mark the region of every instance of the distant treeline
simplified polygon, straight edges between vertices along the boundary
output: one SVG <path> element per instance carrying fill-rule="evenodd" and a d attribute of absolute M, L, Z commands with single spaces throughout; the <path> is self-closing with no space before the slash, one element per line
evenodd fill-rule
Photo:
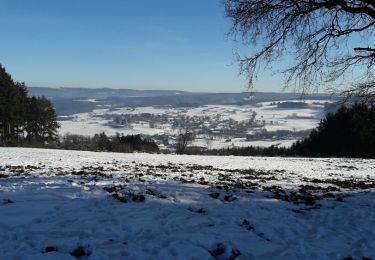
<path fill-rule="evenodd" d="M 59 125 L 56 121 L 56 113 L 50 101 L 44 97 L 27 97 L 27 91 L 25 83 L 15 82 L 2 66 L 0 65 L 0 146 L 20 146 L 25 144 L 50 142 L 56 139 L 57 135 L 57 129 Z"/>
<path fill-rule="evenodd" d="M 205 151 L 199 151 L 195 149 L 191 150 L 187 149 L 187 153 L 193 154 L 224 155 L 251 156 L 290 156 L 319 157 L 344 157 L 367 158 L 375 158 L 375 107 L 364 104 L 355 104 L 350 107 L 343 106 L 334 113 L 329 113 L 325 118 L 320 121 L 319 125 L 316 129 L 312 130 L 309 136 L 300 141 L 296 141 L 290 148 L 279 147 L 275 146 L 267 147 L 247 147 L 235 148 L 217 149 Z"/>
<path fill-rule="evenodd" d="M 107 136 L 104 132 L 99 134 L 95 134 L 93 137 L 73 134 L 67 134 L 54 143 L 48 147 L 51 148 L 73 150 L 97 151 L 120 152 L 128 153 L 137 151 L 141 152 L 158 153 L 159 149 L 158 145 L 152 140 L 148 138 L 145 138 L 140 135 L 128 135 L 126 136 L 118 134 L 114 136 Z"/>
<path fill-rule="evenodd" d="M 212 155 L 227 156 L 231 155 L 238 156 L 263 156 L 267 157 L 280 156 L 286 156 L 290 153 L 288 153 L 288 148 L 278 147 L 274 145 L 267 147 L 250 146 L 246 147 L 232 147 L 217 149 L 211 149 L 206 151 L 202 151 L 201 154 Z M 191 154 L 195 153 L 193 151 L 189 153 Z"/>

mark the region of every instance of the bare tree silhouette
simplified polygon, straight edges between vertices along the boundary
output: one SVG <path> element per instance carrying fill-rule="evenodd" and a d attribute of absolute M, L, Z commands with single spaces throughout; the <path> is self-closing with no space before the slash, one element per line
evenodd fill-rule
<path fill-rule="evenodd" d="M 227 16 L 231 19 L 233 25 L 230 34 L 240 37 L 244 43 L 253 46 L 253 52 L 247 57 L 238 56 L 241 72 L 249 78 L 249 87 L 252 87 L 260 68 L 271 66 L 274 61 L 289 55 L 294 58 L 294 62 L 289 66 L 281 71 L 285 77 L 285 87 L 293 87 L 303 93 L 311 91 L 322 84 L 335 88 L 345 85 L 351 87 L 345 90 L 346 95 L 364 97 L 368 100 L 374 99 L 375 93 L 375 77 L 373 70 L 375 59 L 374 32 L 375 24 L 375 1 L 371 0 L 237 0 L 223 0 Z"/>

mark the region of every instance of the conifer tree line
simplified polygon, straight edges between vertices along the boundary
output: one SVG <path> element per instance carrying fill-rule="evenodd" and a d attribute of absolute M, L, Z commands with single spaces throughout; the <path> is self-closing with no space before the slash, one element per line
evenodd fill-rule
<path fill-rule="evenodd" d="M 320 121 L 319 126 L 310 133 L 309 137 L 294 143 L 288 151 L 290 155 L 309 156 L 329 157 L 333 156 L 338 157 L 375 158 L 375 106 L 370 105 L 363 103 L 356 103 L 351 106 L 344 106 L 334 113 L 329 113 Z"/>
<path fill-rule="evenodd" d="M 27 89 L 24 83 L 14 81 L 9 73 L 7 73 L 4 67 L 0 64 L 0 146 L 14 146 L 23 145 L 27 143 L 32 144 L 44 144 L 56 140 L 57 136 L 57 129 L 60 127 L 56 120 L 57 116 L 52 104 L 46 97 L 28 97 Z"/>
<path fill-rule="evenodd" d="M 150 138 L 143 137 L 140 135 L 121 135 L 118 133 L 113 136 L 108 136 L 103 132 L 92 136 L 88 136 L 73 134 L 67 134 L 63 136 L 59 140 L 49 147 L 53 148 L 73 150 L 98 151 L 119 152 L 126 153 L 137 152 L 135 151 L 141 152 L 156 153 L 160 152 L 158 145 Z"/>

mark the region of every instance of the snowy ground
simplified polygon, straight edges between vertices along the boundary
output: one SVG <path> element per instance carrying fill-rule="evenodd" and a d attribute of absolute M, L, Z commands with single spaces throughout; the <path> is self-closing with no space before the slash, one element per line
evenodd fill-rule
<path fill-rule="evenodd" d="M 322 104 L 326 102 L 330 103 L 333 101 L 327 100 L 304 100 L 302 101 L 311 106 L 304 108 L 279 108 L 271 102 L 266 102 L 258 103 L 258 105 L 252 109 L 258 114 L 257 118 L 264 120 L 266 124 L 264 128 L 268 131 L 285 130 L 298 131 L 310 129 L 314 128 L 318 125 L 319 121 L 323 118 L 325 114 L 324 107 Z M 301 100 L 288 100 L 288 102 L 301 102 Z"/>
<path fill-rule="evenodd" d="M 103 153 L 15 148 L 0 148 L 0 259 L 101 259 L 344 259 L 350 257 L 357 259 L 375 258 L 375 160 L 243 157 L 222 157 Z"/>

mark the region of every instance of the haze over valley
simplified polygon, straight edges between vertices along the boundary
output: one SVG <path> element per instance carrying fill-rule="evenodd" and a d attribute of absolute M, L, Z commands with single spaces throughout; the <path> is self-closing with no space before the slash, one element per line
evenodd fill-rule
<path fill-rule="evenodd" d="M 155 140 L 161 149 L 175 150 L 176 140 L 179 133 L 188 131 L 194 133 L 194 140 L 191 145 L 201 149 L 215 149 L 231 147 L 258 146 L 289 146 L 298 139 L 308 136 L 311 129 L 315 128 L 327 111 L 334 109 L 333 103 L 337 100 L 332 95 L 318 94 L 309 96 L 304 98 L 294 93 L 261 93 L 257 92 L 227 93 L 198 93 L 181 91 L 161 90 L 140 91 L 128 89 L 113 89 L 43 88 L 29 88 L 29 92 L 34 95 L 44 95 L 54 101 L 58 115 L 58 120 L 61 125 L 58 133 L 62 136 L 69 134 L 75 134 L 92 136 L 103 132 L 109 135 L 121 134 L 125 135 L 134 134 L 141 134 Z"/>

